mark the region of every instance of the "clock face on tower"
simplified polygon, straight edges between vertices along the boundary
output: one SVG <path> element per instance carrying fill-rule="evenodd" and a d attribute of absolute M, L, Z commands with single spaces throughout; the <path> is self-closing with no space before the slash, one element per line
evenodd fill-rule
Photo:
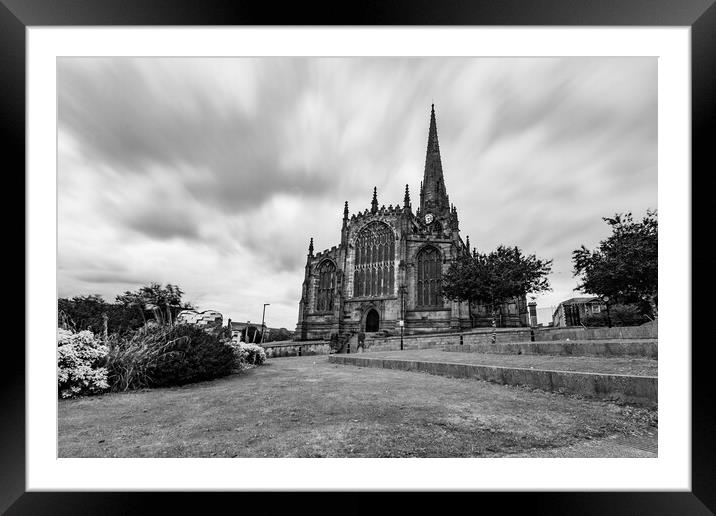
<path fill-rule="evenodd" d="M 429 213 L 425 215 L 425 223 L 429 225 L 430 224 L 431 224 L 434 219 L 434 218 L 433 214 Z"/>

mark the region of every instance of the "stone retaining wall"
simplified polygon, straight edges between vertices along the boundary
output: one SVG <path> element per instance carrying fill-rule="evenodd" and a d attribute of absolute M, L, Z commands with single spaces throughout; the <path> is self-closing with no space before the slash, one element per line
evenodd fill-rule
<path fill-rule="evenodd" d="M 459 345 L 462 339 L 463 344 L 472 344 L 491 343 L 492 329 L 486 330 L 474 330 L 456 333 L 438 333 L 426 335 L 411 335 L 403 337 L 403 349 L 415 349 L 440 348 L 449 345 Z M 365 343 L 368 351 L 383 351 L 400 350 L 400 336 L 390 336 L 392 337 L 366 338 Z M 496 333 L 497 342 L 529 342 L 531 338 L 529 328 L 517 330 L 513 329 L 498 329 Z M 351 347 L 352 352 L 356 351 Z"/>
<path fill-rule="evenodd" d="M 615 327 L 609 328 L 605 327 L 593 328 L 574 327 L 566 328 L 536 328 L 535 331 L 536 340 L 540 341 L 547 340 L 563 340 L 567 339 L 574 340 L 624 339 L 658 339 L 658 326 L 655 322 L 639 326 L 621 327 Z"/>
<path fill-rule="evenodd" d="M 633 340 L 556 341 L 516 343 L 501 343 L 493 344 L 489 343 L 456 345 L 454 344 L 445 346 L 443 351 L 456 352 L 468 352 L 506 354 L 568 355 L 583 356 L 587 355 L 600 356 L 628 356 L 658 359 L 658 343 L 654 340 Z"/>
<path fill-rule="evenodd" d="M 495 333 L 497 343 L 508 343 L 531 342 L 534 336 L 534 341 L 562 341 L 568 339 L 572 341 L 650 339 L 658 339 L 657 327 L 656 323 L 633 327 L 595 328 L 582 328 L 498 328 Z M 492 328 L 475 328 L 464 332 L 438 333 L 419 335 L 404 335 L 403 340 L 403 349 L 415 349 L 436 348 L 453 345 L 463 344 L 475 345 L 490 344 L 492 339 Z M 376 351 L 400 350 L 400 337 L 396 336 L 372 338 L 368 337 L 365 342 L 367 350 Z M 351 347 L 351 352 L 355 352 L 355 348 Z"/>
<path fill-rule="evenodd" d="M 657 405 L 658 382 L 656 376 L 636 376 L 514 368 L 457 363 L 372 358 L 352 355 L 334 355 L 329 355 L 329 362 L 339 364 L 423 372 L 431 374 L 460 378 L 472 378 L 502 384 L 527 386 L 553 392 L 570 393 L 605 400 L 622 402 L 653 407 Z"/>
<path fill-rule="evenodd" d="M 597 340 L 640 340 L 657 338 L 657 324 L 634 327 L 596 328 L 535 328 L 532 333 L 531 328 L 497 328 L 496 333 L 496 340 L 498 344 L 531 342 L 534 333 L 535 342 L 568 340 L 579 342 Z M 461 332 L 404 335 L 403 340 L 403 349 L 443 348 L 447 346 L 479 346 L 492 344 L 492 328 L 476 328 Z M 271 351 L 277 356 L 295 356 L 307 354 L 330 354 L 330 347 L 328 341 L 322 340 L 312 341 L 287 341 L 286 343 L 264 344 L 269 355 L 269 348 L 290 348 Z M 365 340 L 366 351 L 386 351 L 399 350 L 401 337 L 395 336 L 374 338 L 369 336 Z M 636 356 L 652 356 L 656 359 L 656 350 L 654 346 L 653 350 L 638 351 L 634 352 Z M 356 353 L 357 336 L 353 335 L 350 345 L 350 353 Z M 598 351 L 582 353 L 577 350 L 572 354 L 602 354 Z M 613 354 L 620 354 L 618 348 L 612 346 Z M 627 356 L 633 352 L 624 352 Z M 599 350 L 598 345 L 592 349 Z M 556 354 L 571 354 L 567 352 Z"/>
<path fill-rule="evenodd" d="M 274 358 L 296 356 L 325 355 L 330 353 L 330 346 L 328 341 L 318 340 L 320 341 L 290 341 L 279 343 L 264 344 L 263 346 L 266 352 L 268 358 Z"/>

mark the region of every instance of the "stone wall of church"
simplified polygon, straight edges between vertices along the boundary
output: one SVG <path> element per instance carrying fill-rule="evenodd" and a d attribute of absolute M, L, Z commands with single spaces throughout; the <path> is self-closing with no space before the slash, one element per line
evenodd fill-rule
<path fill-rule="evenodd" d="M 334 293 L 333 310 L 317 312 L 316 308 L 319 273 L 320 266 L 329 259 L 335 265 L 337 274 L 340 266 L 340 250 L 338 245 L 308 257 L 301 302 L 299 308 L 299 321 L 296 328 L 297 338 L 303 340 L 328 338 L 332 332 L 337 331 L 338 323 L 337 294 Z"/>
<path fill-rule="evenodd" d="M 342 328 L 345 332 L 365 331 L 365 318 L 368 312 L 372 308 L 378 312 L 380 319 L 380 331 L 394 331 L 399 330 L 397 322 L 400 316 L 400 306 L 399 299 L 395 296 L 379 298 L 368 300 L 349 300 L 345 301 L 344 316 Z"/>
<path fill-rule="evenodd" d="M 449 231 L 442 234 L 414 234 L 412 212 L 391 206 L 372 213 L 367 210 L 351 217 L 345 226 L 342 236 L 342 244 L 319 253 L 310 259 L 308 270 L 305 315 L 299 314 L 298 332 L 303 327 L 303 338 L 313 339 L 330 338 L 331 333 L 347 333 L 365 330 L 365 318 L 368 310 L 375 307 L 380 317 L 380 331 L 399 332 L 398 322 L 402 316 L 400 285 L 405 283 L 405 325 L 404 330 L 406 334 L 465 329 L 472 327 L 467 304 L 443 300 L 442 306 L 425 308 L 417 306 L 417 254 L 429 244 L 439 249 L 442 261 L 442 273 L 446 272 L 452 259 L 457 255 L 456 245 L 461 245 L 456 233 L 452 237 Z M 384 296 L 354 297 L 355 241 L 362 229 L 374 222 L 385 223 L 395 235 L 394 288 L 392 293 Z M 334 299 L 334 309 L 329 312 L 316 312 L 316 302 L 320 266 L 328 258 L 335 263 L 338 275 Z"/>

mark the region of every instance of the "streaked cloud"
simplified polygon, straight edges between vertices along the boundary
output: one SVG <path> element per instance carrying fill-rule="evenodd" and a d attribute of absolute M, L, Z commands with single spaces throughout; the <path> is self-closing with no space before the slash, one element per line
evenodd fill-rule
<path fill-rule="evenodd" d="M 501 243 L 518 245 L 527 252 L 554 259 L 553 292 L 537 298 L 542 308 L 572 296 L 571 251 L 583 244 L 592 247 L 609 232 L 601 217 L 625 210 L 638 214 L 657 206 L 657 61 L 653 58 L 63 58 L 58 61 L 59 193 L 59 295 L 101 293 L 108 299 L 147 280 L 181 284 L 190 300 L 237 320 L 260 319 L 263 302 L 272 303 L 267 314 L 270 325 L 295 327 L 308 238 L 314 236 L 317 250 L 338 244 L 343 202 L 348 199 L 352 213 L 369 207 L 373 185 L 378 187 L 380 203 L 401 204 L 406 182 L 416 201 L 424 161 L 430 103 L 435 102 L 447 191 L 459 212 L 462 232 L 480 249 L 489 250 Z"/>

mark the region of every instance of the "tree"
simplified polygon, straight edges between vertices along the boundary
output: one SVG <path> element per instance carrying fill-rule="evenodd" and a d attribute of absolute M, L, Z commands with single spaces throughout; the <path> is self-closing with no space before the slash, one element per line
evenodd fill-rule
<path fill-rule="evenodd" d="M 153 282 L 148 285 L 142 286 L 136 291 L 127 291 L 123 294 L 116 297 L 116 301 L 128 307 L 132 307 L 142 315 L 144 321 L 146 322 L 146 311 L 150 311 L 156 321 L 160 324 L 173 324 L 177 314 L 184 309 L 195 309 L 190 303 L 182 302 L 182 297 L 184 293 L 178 285 L 167 284 L 163 286 L 157 282 Z"/>
<path fill-rule="evenodd" d="M 162 286 L 158 283 L 152 283 L 133 291 L 128 291 L 116 296 L 114 303 L 108 303 L 98 294 L 58 299 L 58 327 L 78 331 L 87 329 L 96 334 L 104 332 L 104 316 L 107 316 L 107 332 L 123 334 L 132 332 L 146 325 L 149 311 L 159 324 L 173 324 L 179 311 L 186 309 L 197 309 L 190 302 L 182 302 L 183 291 L 177 286 L 170 284 Z"/>
<path fill-rule="evenodd" d="M 442 292 L 447 299 L 483 304 L 490 310 L 493 328 L 492 342 L 496 342 L 496 316 L 500 306 L 511 299 L 529 294 L 550 290 L 547 276 L 551 270 L 552 260 L 542 260 L 533 255 L 525 256 L 518 247 L 508 247 L 501 245 L 494 251 L 485 254 L 476 252 L 463 254 L 452 263 L 442 280 Z"/>
<path fill-rule="evenodd" d="M 108 303 L 98 294 L 82 296 L 76 296 L 72 298 L 58 298 L 58 327 L 65 329 L 72 329 L 76 331 L 89 330 L 96 334 L 103 333 L 104 327 L 104 316 L 107 315 L 107 333 L 125 333 L 133 331 L 144 325 L 144 318 L 137 315 L 137 311 L 130 304 L 114 303 Z"/>
<path fill-rule="evenodd" d="M 292 338 L 292 332 L 291 332 L 285 328 L 280 328 L 280 329 L 268 332 L 264 336 L 264 342 L 271 342 L 291 340 Z"/>
<path fill-rule="evenodd" d="M 93 294 L 82 296 L 76 296 L 72 298 L 58 298 L 58 326 L 67 329 L 72 329 L 76 331 L 89 330 L 95 333 L 100 333 L 103 328 L 103 322 L 102 315 L 108 311 L 110 305 L 99 294 Z"/>
<path fill-rule="evenodd" d="M 572 253 L 575 277 L 579 277 L 580 282 L 575 290 L 609 299 L 609 303 L 629 304 L 634 303 L 639 305 L 644 313 L 656 318 L 658 302 L 658 226 L 656 210 L 647 210 L 646 215 L 641 222 L 635 222 L 631 213 L 617 214 L 612 218 L 602 218 L 612 229 L 612 235 L 601 242 L 596 250 L 590 251 L 583 245 Z"/>
<path fill-rule="evenodd" d="M 625 304 L 627 305 L 617 304 L 612 305 L 610 302 L 610 311 L 608 317 L 605 311 L 595 314 L 587 315 L 581 319 L 581 323 L 585 326 L 589 327 L 622 326 L 633 326 L 638 325 L 644 322 L 645 318 L 639 306 L 634 304 Z"/>
<path fill-rule="evenodd" d="M 125 291 L 125 293 L 116 296 L 116 302 L 122 306 L 129 310 L 136 310 L 136 312 L 140 314 L 143 324 L 146 323 L 145 308 L 145 303 L 141 295 L 137 292 Z"/>

